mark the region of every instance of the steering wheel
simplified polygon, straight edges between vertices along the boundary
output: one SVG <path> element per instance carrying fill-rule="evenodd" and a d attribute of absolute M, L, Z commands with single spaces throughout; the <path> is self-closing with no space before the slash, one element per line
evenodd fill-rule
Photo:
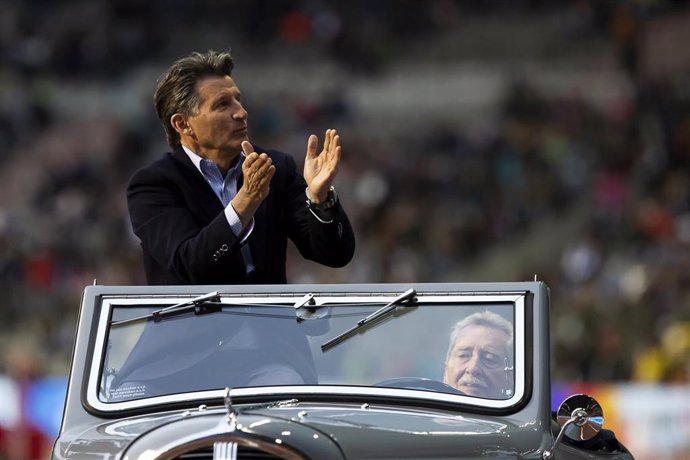
<path fill-rule="evenodd" d="M 375 384 L 373 386 L 392 388 L 399 388 L 432 391 L 455 394 L 462 395 L 466 395 L 463 392 L 451 386 L 440 381 L 426 378 L 414 377 L 402 377 L 398 378 L 393 378 L 384 380 Z"/>

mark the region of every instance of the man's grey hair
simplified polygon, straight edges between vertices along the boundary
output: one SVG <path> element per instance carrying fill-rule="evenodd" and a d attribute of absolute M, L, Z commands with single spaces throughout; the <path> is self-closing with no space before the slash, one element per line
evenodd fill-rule
<path fill-rule="evenodd" d="M 447 362 L 454 347 L 456 341 L 464 329 L 471 326 L 482 326 L 499 330 L 505 333 L 509 338 L 506 354 L 512 349 L 513 337 L 513 327 L 510 321 L 509 321 L 502 316 L 486 309 L 485 311 L 473 313 L 455 323 L 451 332 L 449 347 L 447 352 L 446 361 Z"/>

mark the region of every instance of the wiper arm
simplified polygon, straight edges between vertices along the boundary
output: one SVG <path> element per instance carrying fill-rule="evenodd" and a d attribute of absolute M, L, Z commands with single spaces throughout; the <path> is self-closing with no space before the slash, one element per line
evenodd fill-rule
<path fill-rule="evenodd" d="M 296 319 L 298 323 L 303 321 L 308 318 L 311 317 L 318 307 L 315 305 L 314 294 L 308 293 L 295 303 L 292 307 L 295 309 Z"/>
<path fill-rule="evenodd" d="M 377 310 L 368 316 L 359 320 L 356 325 L 321 345 L 322 352 L 324 352 L 342 342 L 360 331 L 365 326 L 381 320 L 393 314 L 400 305 L 404 302 L 414 302 L 416 299 L 416 289 L 410 288 L 385 306 Z"/>
<path fill-rule="evenodd" d="M 325 317 L 330 314 L 331 309 L 329 305 L 317 305 L 313 294 L 308 293 L 295 303 L 292 307 L 295 309 L 296 319 L 298 323 L 308 320 L 320 319 Z"/>
<path fill-rule="evenodd" d="M 148 314 L 132 318 L 111 322 L 111 326 L 117 326 L 143 320 L 153 319 L 155 323 L 158 322 L 164 317 L 183 313 L 192 310 L 197 310 L 200 304 L 217 303 L 220 299 L 218 291 L 214 291 L 178 304 L 156 310 Z"/>

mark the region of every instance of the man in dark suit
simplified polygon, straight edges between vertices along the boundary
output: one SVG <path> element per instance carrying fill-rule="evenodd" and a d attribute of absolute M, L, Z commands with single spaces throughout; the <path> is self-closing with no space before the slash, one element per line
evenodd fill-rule
<path fill-rule="evenodd" d="M 355 245 L 353 230 L 332 186 L 341 156 L 340 138 L 334 129 L 327 129 L 320 154 L 316 135 L 308 138 L 303 176 L 298 173 L 293 158 L 281 152 L 254 147 L 248 140 L 247 113 L 241 102 L 241 93 L 231 76 L 234 63 L 229 53 L 194 53 L 175 62 L 159 81 L 153 100 L 173 151 L 133 174 L 127 189 L 128 207 L 133 230 L 140 239 L 148 284 L 211 284 L 286 283 L 286 240 L 291 239 L 304 257 L 331 267 L 342 267 L 352 259 Z M 150 320 L 123 366 L 117 371 L 112 384 L 112 400 L 232 386 L 314 383 L 316 373 L 305 334 L 296 322 L 270 323 L 271 317 L 242 321 L 235 316 L 212 314 L 206 317 L 169 319 L 157 324 Z"/>
<path fill-rule="evenodd" d="M 230 75 L 234 66 L 230 53 L 210 51 L 206 53 L 193 53 L 176 61 L 159 81 L 154 97 L 157 114 L 163 125 L 172 151 L 134 174 L 127 188 L 128 209 L 134 232 L 141 240 L 147 284 L 211 284 L 286 283 L 286 259 L 287 239 L 292 240 L 304 258 L 332 267 L 344 267 L 352 258 L 355 246 L 354 233 L 332 185 L 337 172 L 341 153 L 340 138 L 334 129 L 326 130 L 322 151 L 318 153 L 318 138 L 312 134 L 308 140 L 303 175 L 298 174 L 294 158 L 283 153 L 253 146 L 248 139 L 247 112 L 241 104 L 241 92 Z"/>

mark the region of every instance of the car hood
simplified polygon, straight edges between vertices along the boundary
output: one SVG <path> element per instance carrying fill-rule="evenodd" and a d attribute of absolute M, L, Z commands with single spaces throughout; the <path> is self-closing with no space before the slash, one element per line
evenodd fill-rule
<path fill-rule="evenodd" d="M 267 417 L 289 418 L 328 434 L 341 448 L 348 458 L 444 458 L 495 456 L 523 456 L 534 450 L 534 446 L 540 445 L 540 433 L 532 426 L 522 426 L 505 417 L 460 415 L 439 411 L 404 409 L 381 406 L 313 406 L 294 408 L 277 408 L 260 412 Z"/>
<path fill-rule="evenodd" d="M 178 450 L 184 445 L 200 445 L 200 440 L 205 439 L 210 446 L 214 438 L 238 436 L 246 440 L 260 440 L 265 444 L 276 444 L 312 458 L 466 458 L 504 456 L 529 457 L 545 440 L 543 427 L 522 423 L 504 416 L 462 415 L 446 411 L 368 405 L 297 403 L 272 407 L 239 407 L 235 418 L 236 424 L 231 427 L 225 409 L 204 409 L 135 417 L 103 424 L 78 434 L 79 443 L 61 446 L 65 458 L 75 458 L 107 452 L 120 452 L 127 448 L 126 458 L 134 458 L 153 449 L 159 452 Z"/>

